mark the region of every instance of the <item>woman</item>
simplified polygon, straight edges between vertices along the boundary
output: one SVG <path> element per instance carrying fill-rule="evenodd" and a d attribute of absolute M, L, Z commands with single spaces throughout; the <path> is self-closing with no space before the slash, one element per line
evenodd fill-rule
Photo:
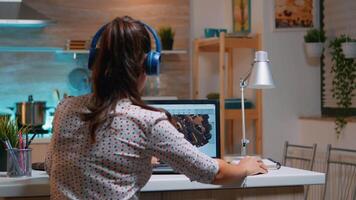
<path fill-rule="evenodd" d="M 165 113 L 144 104 L 140 96 L 140 92 L 144 87 L 146 77 L 144 65 L 145 54 L 151 50 L 149 34 L 143 24 L 129 17 L 115 19 L 107 25 L 101 36 L 100 49 L 93 66 L 93 93 L 89 95 L 68 98 L 61 102 L 57 108 L 54 121 L 53 134 L 46 162 L 46 170 L 50 176 L 51 195 L 52 199 L 137 199 L 140 190 L 150 178 L 152 169 L 151 160 L 153 156 L 169 164 L 177 171 L 187 175 L 190 179 L 205 183 L 224 184 L 235 181 L 241 181 L 248 175 L 267 172 L 265 166 L 253 158 L 247 158 L 241 161 L 239 165 L 231 165 L 220 159 L 213 159 L 201 153 L 183 137 L 169 121 Z"/>

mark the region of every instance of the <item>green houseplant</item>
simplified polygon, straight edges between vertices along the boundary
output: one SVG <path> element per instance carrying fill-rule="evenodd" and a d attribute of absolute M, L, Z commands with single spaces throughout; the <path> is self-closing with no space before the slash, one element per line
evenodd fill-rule
<path fill-rule="evenodd" d="M 326 39 L 325 32 L 322 30 L 314 29 L 309 29 L 304 37 L 306 53 L 308 57 L 319 57 L 322 55 L 324 43 Z"/>
<path fill-rule="evenodd" d="M 163 50 L 172 50 L 173 48 L 174 39 L 175 33 L 172 28 L 173 27 L 167 26 L 163 26 L 165 27 L 161 27 L 158 31 L 158 34 L 161 40 Z"/>
<path fill-rule="evenodd" d="M 28 134 L 28 128 L 25 127 L 21 128 L 18 127 L 16 120 L 12 120 L 8 117 L 3 117 L 1 118 L 0 119 L 0 171 L 6 171 L 6 167 L 7 161 L 6 151 L 3 144 L 4 140 L 8 140 L 14 149 L 18 147 L 18 142 L 19 138 L 18 136 L 20 132 L 23 134 Z"/>
<path fill-rule="evenodd" d="M 329 47 L 331 50 L 331 56 L 332 62 L 331 73 L 333 73 L 332 90 L 332 95 L 340 109 L 335 121 L 335 130 L 338 138 L 344 129 L 347 124 L 347 120 L 345 118 L 351 114 L 349 109 L 352 104 L 352 98 L 354 95 L 353 93 L 356 87 L 355 79 L 356 75 L 356 64 L 353 59 L 345 58 L 344 54 L 342 53 L 341 44 L 352 39 L 345 35 L 341 35 L 330 42 Z"/>

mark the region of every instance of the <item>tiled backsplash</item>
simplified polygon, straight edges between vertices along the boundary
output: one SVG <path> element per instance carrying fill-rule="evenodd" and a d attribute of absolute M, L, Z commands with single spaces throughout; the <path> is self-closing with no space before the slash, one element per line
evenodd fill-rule
<path fill-rule="evenodd" d="M 45 129 L 51 128 L 52 116 L 54 108 L 58 102 L 54 91 L 58 90 L 60 94 L 61 99 L 64 93 L 72 96 L 76 96 L 88 93 L 88 90 L 78 90 L 71 86 L 69 80 L 68 76 L 72 70 L 79 68 L 86 69 L 87 64 L 88 54 L 76 54 L 76 56 L 72 53 L 57 53 L 53 52 L 49 53 L 27 52 L 26 53 L 8 52 L 0 52 L 0 113 L 14 113 L 7 107 L 14 107 L 16 102 L 28 101 L 28 95 L 33 95 L 34 101 L 46 101 L 46 106 L 51 108 L 47 112 Z M 186 88 L 176 84 L 171 84 L 180 78 L 184 79 L 188 78 L 183 74 L 179 74 L 180 70 L 173 70 L 177 67 L 171 60 L 170 56 L 164 56 L 163 62 L 171 65 L 169 70 L 165 68 L 169 67 L 162 63 L 162 73 L 159 78 L 160 83 L 157 83 L 157 77 L 149 77 L 143 95 L 148 96 L 177 96 L 184 93 Z M 173 81 L 170 77 L 176 77 Z"/>
<path fill-rule="evenodd" d="M 74 60 L 73 54 L 63 53 L 25 53 L 5 52 L 1 52 L 0 57 L 0 99 L 0 112 L 11 113 L 11 110 L 7 107 L 14 107 L 16 102 L 27 101 L 29 95 L 33 95 L 34 101 L 46 101 L 48 107 L 54 107 L 57 102 L 54 94 L 54 90 L 59 90 L 61 95 L 65 93 L 76 96 L 88 92 L 77 90 L 70 85 L 68 79 L 68 75 L 74 68 L 86 67 L 87 55 L 78 56 Z"/>

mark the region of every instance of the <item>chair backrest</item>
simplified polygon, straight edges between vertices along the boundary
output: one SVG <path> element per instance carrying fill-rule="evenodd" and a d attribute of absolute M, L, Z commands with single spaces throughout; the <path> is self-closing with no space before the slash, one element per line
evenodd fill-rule
<path fill-rule="evenodd" d="M 287 141 L 286 140 L 284 148 L 283 163 L 284 166 L 288 166 L 296 168 L 308 170 L 312 170 L 313 168 L 315 157 L 316 152 L 317 144 L 313 144 L 312 146 L 301 145 L 291 144 Z"/>
<path fill-rule="evenodd" d="M 330 143 L 327 147 L 326 163 L 327 165 L 326 178 L 326 182 L 324 186 L 323 200 L 327 199 L 334 200 L 332 199 L 352 200 L 356 200 L 356 150 L 340 148 L 331 147 Z"/>
<path fill-rule="evenodd" d="M 283 163 L 284 166 L 288 166 L 296 168 L 308 170 L 312 170 L 314 164 L 317 145 L 318 144 L 313 144 L 312 146 L 302 145 L 291 144 L 287 141 L 286 140 L 284 148 Z M 310 187 L 306 186 L 304 192 L 304 200 L 308 199 L 309 188 Z"/>

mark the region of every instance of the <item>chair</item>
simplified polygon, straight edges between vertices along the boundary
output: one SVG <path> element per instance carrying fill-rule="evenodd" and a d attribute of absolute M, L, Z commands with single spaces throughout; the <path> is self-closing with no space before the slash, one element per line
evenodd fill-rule
<path fill-rule="evenodd" d="M 313 144 L 312 146 L 301 145 L 291 144 L 290 145 L 288 141 L 286 141 L 284 147 L 283 162 L 282 162 L 284 166 L 287 166 L 301 169 L 310 170 L 310 172 L 313 168 L 315 157 L 316 152 L 317 144 Z M 309 186 L 305 186 L 304 199 L 308 199 Z"/>
<path fill-rule="evenodd" d="M 327 199 L 338 200 L 340 199 L 345 200 L 356 200 L 356 150 L 349 149 L 337 148 L 333 147 L 329 144 L 327 147 L 326 162 L 327 166 L 326 173 L 326 181 L 324 186 L 323 199 Z"/>
<path fill-rule="evenodd" d="M 313 144 L 312 146 L 299 145 L 291 144 L 290 145 L 288 141 L 285 142 L 283 160 L 283 165 L 286 166 L 308 170 L 312 170 L 313 168 L 315 157 L 316 152 L 317 144 Z"/>

